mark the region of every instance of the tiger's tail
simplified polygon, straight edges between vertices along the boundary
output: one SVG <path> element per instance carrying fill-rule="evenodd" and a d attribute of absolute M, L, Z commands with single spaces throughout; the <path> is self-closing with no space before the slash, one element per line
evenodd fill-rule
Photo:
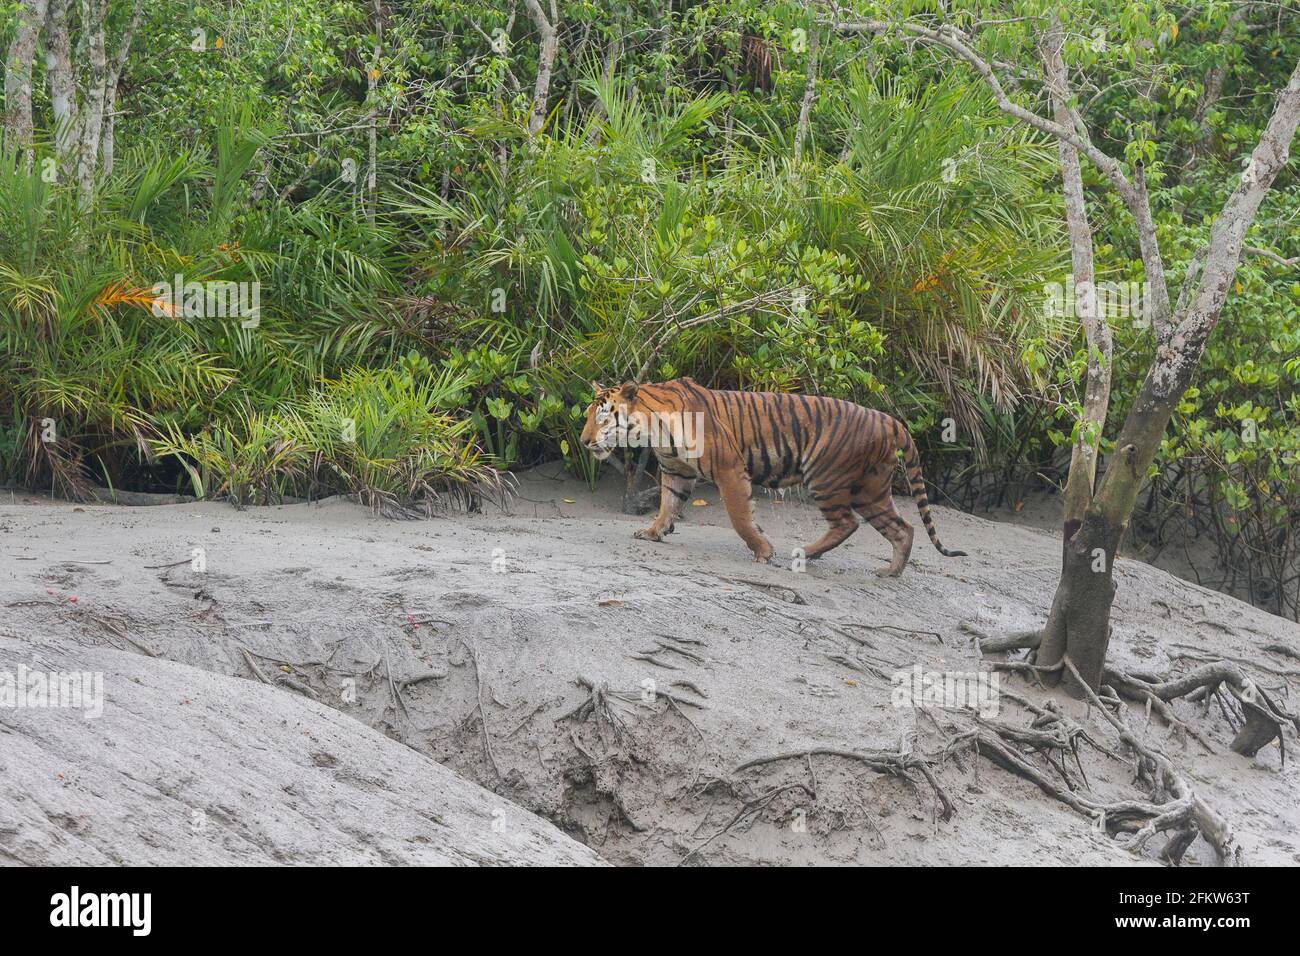
<path fill-rule="evenodd" d="M 946 549 L 941 543 L 936 532 L 930 512 L 927 492 L 922 472 L 919 454 L 909 433 L 904 426 L 899 447 L 903 454 L 905 470 L 911 493 L 916 503 L 927 533 L 933 545 L 939 552 L 948 557 L 966 556 L 966 552 Z"/>

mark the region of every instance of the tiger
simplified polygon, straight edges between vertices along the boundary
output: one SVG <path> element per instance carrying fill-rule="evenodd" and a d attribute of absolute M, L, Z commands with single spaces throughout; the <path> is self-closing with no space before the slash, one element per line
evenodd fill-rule
<path fill-rule="evenodd" d="M 887 414 L 839 399 L 801 394 L 715 390 L 684 377 L 661 383 L 604 387 L 593 381 L 594 394 L 579 441 L 600 462 L 620 447 L 650 446 L 659 462 L 660 492 L 659 511 L 650 525 L 633 533 L 636 538 L 660 543 L 673 529 L 682 507 L 701 478 L 716 484 L 731 524 L 760 564 L 770 562 L 774 548 L 753 519 L 751 498 L 754 486 L 779 489 L 802 485 L 814 500 L 829 526 L 822 538 L 802 549 L 802 558 L 815 559 L 844 542 L 865 520 L 893 545 L 890 563 L 874 573 L 886 578 L 901 575 L 909 559 L 915 530 L 896 511 L 890 489 L 899 451 L 923 524 L 935 548 L 948 558 L 966 555 L 942 546 L 932 520 L 917 448 L 904 424 Z"/>

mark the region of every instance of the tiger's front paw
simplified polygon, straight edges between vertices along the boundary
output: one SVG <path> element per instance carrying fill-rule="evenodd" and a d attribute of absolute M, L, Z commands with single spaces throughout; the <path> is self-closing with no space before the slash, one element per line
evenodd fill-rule
<path fill-rule="evenodd" d="M 756 552 L 753 559 L 755 563 L 765 564 L 769 564 L 774 553 L 773 549 L 769 546 L 765 552 Z"/>
<path fill-rule="evenodd" d="M 635 531 L 633 537 L 637 539 L 659 542 L 663 542 L 663 535 L 651 525 L 651 527 Z"/>

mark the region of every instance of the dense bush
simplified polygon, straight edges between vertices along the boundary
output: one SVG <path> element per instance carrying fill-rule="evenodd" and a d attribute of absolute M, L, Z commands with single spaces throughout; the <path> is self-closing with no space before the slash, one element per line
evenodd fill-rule
<path fill-rule="evenodd" d="M 155 151 L 128 153 L 96 194 L 94 209 L 80 209 L 75 191 L 28 174 L 13 156 L 0 164 L 0 379 L 7 385 L 0 420 L 0 462 L 5 477 L 79 497 L 94 483 L 150 489 L 192 489 L 239 502 L 308 492 L 321 475 L 312 458 L 331 447 L 340 453 L 323 457 L 334 477 L 324 487 L 341 487 L 376 505 L 428 499 L 437 487 L 495 477 L 465 436 L 466 425 L 433 405 L 458 391 L 449 375 L 399 365 L 406 336 L 381 305 L 399 294 L 393 238 L 333 207 L 327 197 L 292 207 L 270 202 L 245 210 L 249 187 L 240 181 L 270 134 L 250 122 L 248 111 L 227 117 L 210 155 L 199 149 L 168 158 Z M 158 289 L 179 277 L 208 291 L 230 282 L 259 292 L 256 315 L 207 315 L 205 294 L 193 302 L 200 314 L 186 313 L 189 300 Z M 356 446 L 337 450 L 334 427 L 321 416 L 347 397 L 355 400 Z"/>

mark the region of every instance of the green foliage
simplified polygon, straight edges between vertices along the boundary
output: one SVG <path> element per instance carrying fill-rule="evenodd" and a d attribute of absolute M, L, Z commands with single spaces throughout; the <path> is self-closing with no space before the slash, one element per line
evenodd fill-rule
<path fill-rule="evenodd" d="M 417 504 L 427 510 L 437 505 L 445 494 L 460 495 L 472 484 L 496 485 L 496 475 L 482 464 L 478 450 L 468 438 L 469 422 L 454 417 L 449 410 L 459 407 L 463 383 L 445 372 L 436 378 L 417 378 L 407 366 L 394 369 L 355 369 L 312 390 L 298 412 L 313 451 L 349 493 L 382 513 L 402 513 Z"/>
<path fill-rule="evenodd" d="M 1028 382 L 1019 355 L 1027 342 L 1060 343 L 1064 330 L 1038 308 L 1044 277 L 1060 266 L 1059 232 L 1044 185 L 1053 162 L 1049 148 L 1009 124 L 984 96 L 897 84 L 881 87 L 864 74 L 854 74 L 844 110 L 863 117 L 841 160 L 795 165 L 766 149 L 736 150 L 716 169 L 699 159 L 699 145 L 722 102 L 716 97 L 660 97 L 635 92 L 619 79 L 586 84 L 600 106 L 590 118 L 514 156 L 509 178 L 498 176 L 489 161 L 481 187 L 449 201 L 429 189 L 409 189 L 392 205 L 395 213 L 423 225 L 427 298 L 457 303 L 464 319 L 441 359 L 467 376 L 481 439 L 500 466 L 526 462 L 566 440 L 570 461 L 591 379 L 665 378 L 688 374 L 721 387 L 812 391 L 886 406 L 906 417 L 921 415 L 935 394 L 978 434 L 985 395 L 1005 413 Z M 956 155 L 956 177 L 937 158 Z M 1039 237 L 1032 254 L 1023 249 L 1026 235 Z"/>
<path fill-rule="evenodd" d="M 473 485 L 499 488 L 499 478 L 481 462 L 478 450 L 466 438 L 470 423 L 449 413 L 460 399 L 461 383 L 445 373 L 436 379 L 419 375 L 403 364 L 393 368 L 356 369 L 312 387 L 307 394 L 271 411 L 246 410 L 191 435 L 170 422 L 164 436 L 150 442 L 156 454 L 179 458 L 191 478 L 196 496 L 228 499 L 239 507 L 252 503 L 270 503 L 298 490 L 345 493 L 389 516 L 440 507 L 445 498 L 462 499 Z"/>
<path fill-rule="evenodd" d="M 254 125 L 247 107 L 237 107 L 218 131 L 216 148 L 168 156 L 148 146 L 119 155 L 117 172 L 97 190 L 93 210 L 80 209 L 74 190 L 27 173 L 15 156 L 0 162 L 0 380 L 7 384 L 0 412 L 0 460 L 6 477 L 78 495 L 103 475 L 119 486 L 193 482 L 204 492 L 240 503 L 305 490 L 308 478 L 305 457 L 316 450 L 286 410 L 323 380 L 361 363 L 383 366 L 394 360 L 403 335 L 377 303 L 398 293 L 393 240 L 382 225 L 356 221 L 326 195 L 291 207 L 271 200 L 248 210 L 250 166 L 272 134 Z M 428 498 L 432 490 L 478 477 L 472 450 L 451 453 L 462 426 L 443 417 L 412 428 L 416 444 L 393 458 L 389 479 L 380 474 L 384 458 L 337 462 L 354 480 L 344 488 L 376 504 Z M 239 283 L 260 289 L 258 315 L 174 314 L 169 291 L 178 275 L 184 283 Z M 185 456 L 184 472 L 166 456 Z"/>
<path fill-rule="evenodd" d="M 116 118 L 116 166 L 83 209 L 74 190 L 41 174 L 55 138 L 42 57 L 35 62 L 35 165 L 14 154 L 0 162 L 0 479 L 76 493 L 100 478 L 120 487 L 197 489 L 242 504 L 340 490 L 390 512 L 556 456 L 593 484 L 600 468 L 577 444 L 592 380 L 690 375 L 718 387 L 813 391 L 879 406 L 906 420 L 935 468 L 965 477 L 1050 474 L 1078 435 L 1086 354 L 1077 321 L 1043 310 L 1044 288 L 1068 274 L 1056 144 L 1006 117 L 969 66 L 895 31 L 876 36 L 830 30 L 803 0 L 694 0 L 681 4 L 557 0 L 559 46 L 540 135 L 527 130 L 540 51 L 530 18 L 506 0 L 424 0 L 384 6 L 380 25 L 370 4 L 251 0 L 237 4 L 151 1 L 124 68 Z M 851 0 L 836 15 L 976 28 L 978 52 L 996 62 L 1011 101 L 1049 113 L 1036 73 L 1045 15 L 1061 15 L 1079 115 L 1093 141 L 1145 182 L 1173 285 L 1203 242 L 1300 51 L 1295 11 L 1286 6 L 1115 0 L 1070 5 L 1038 0 Z M 1214 534 L 1225 566 L 1254 568 L 1267 550 L 1297 550 L 1297 378 L 1300 373 L 1295 266 L 1253 255 L 1244 262 L 1194 388 L 1174 416 L 1158 461 L 1145 523 L 1167 534 L 1193 503 L 1189 534 Z M 1131 218 L 1095 168 L 1083 165 L 1100 280 L 1145 281 Z M 184 280 L 260 284 L 258 322 L 158 314 L 156 283 Z M 1118 318 L 1110 421 L 1087 438 L 1105 454 L 1153 355 L 1150 330 Z M 1247 241 L 1288 260 L 1300 255 L 1300 196 L 1293 171 L 1282 173 Z M 817 81 L 798 161 L 793 150 L 810 66 Z M 0 11 L 0 50 L 12 34 L 13 4 Z M 111 35 L 123 27 L 128 5 L 112 3 Z M 355 419 L 355 440 L 338 438 L 342 419 Z M 944 422 L 956 423 L 956 443 L 938 439 Z"/>
<path fill-rule="evenodd" d="M 192 480 L 193 493 L 199 498 L 227 499 L 240 508 L 250 503 L 268 504 L 283 497 L 284 493 L 302 480 L 310 460 L 310 449 L 304 424 L 293 414 L 261 412 L 247 409 L 194 434 L 184 434 L 174 422 L 164 423 L 164 437 L 151 441 L 155 453 L 179 458 Z"/>

